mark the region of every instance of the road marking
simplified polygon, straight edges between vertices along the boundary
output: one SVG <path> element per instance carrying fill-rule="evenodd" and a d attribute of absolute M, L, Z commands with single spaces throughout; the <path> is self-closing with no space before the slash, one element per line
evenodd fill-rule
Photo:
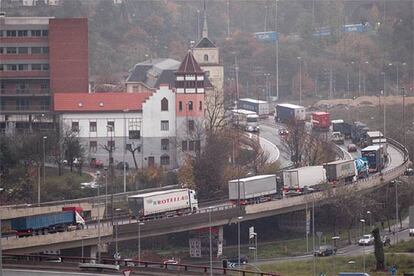
<path fill-rule="evenodd" d="M 265 138 L 259 136 L 260 141 L 262 141 L 266 143 L 270 144 L 270 146 L 274 148 L 276 152 L 276 157 L 273 161 L 272 155 L 270 153 L 269 158 L 270 159 L 274 162 L 278 161 L 280 154 L 280 152 L 277 146 Z"/>

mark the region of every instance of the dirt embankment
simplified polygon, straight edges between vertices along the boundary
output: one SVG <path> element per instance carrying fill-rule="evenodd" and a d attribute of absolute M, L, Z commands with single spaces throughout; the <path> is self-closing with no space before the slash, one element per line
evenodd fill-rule
<path fill-rule="evenodd" d="M 363 96 L 355 99 L 338 99 L 322 100 L 317 102 L 314 106 L 316 107 L 323 108 L 327 107 L 330 108 L 344 106 L 356 107 L 369 106 L 379 106 L 379 102 L 382 106 L 384 104 L 389 105 L 402 104 L 403 100 L 402 96 L 389 96 L 380 98 L 376 96 Z M 405 104 L 410 105 L 414 104 L 414 97 L 405 97 Z"/>

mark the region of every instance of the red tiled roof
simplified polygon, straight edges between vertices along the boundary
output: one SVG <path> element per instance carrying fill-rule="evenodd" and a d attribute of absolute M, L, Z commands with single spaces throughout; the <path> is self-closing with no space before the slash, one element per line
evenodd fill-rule
<path fill-rule="evenodd" d="M 188 51 L 188 52 L 178 69 L 176 73 L 198 73 L 202 74 L 204 73 L 203 71 L 195 59 L 191 51 Z"/>
<path fill-rule="evenodd" d="M 105 92 L 101 93 L 58 93 L 54 94 L 54 111 L 61 112 L 110 112 L 127 110 L 133 111 L 142 110 L 142 104 L 153 94 L 148 92 L 140 93 L 110 92 Z"/>

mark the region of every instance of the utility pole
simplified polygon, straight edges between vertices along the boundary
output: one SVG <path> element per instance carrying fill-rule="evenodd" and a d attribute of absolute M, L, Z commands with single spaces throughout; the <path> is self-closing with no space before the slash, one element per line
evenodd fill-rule
<path fill-rule="evenodd" d="M 227 0 L 227 37 L 230 38 L 230 4 L 229 0 Z"/>
<path fill-rule="evenodd" d="M 279 97 L 279 57 L 279 45 L 278 40 L 279 42 L 278 35 L 279 37 L 278 30 L 278 8 L 278 0 L 275 0 L 275 29 L 277 37 L 276 38 L 276 78 L 276 98 L 278 101 Z"/>
<path fill-rule="evenodd" d="M 296 58 L 299 60 L 299 103 L 301 106 L 302 102 L 302 65 L 301 58 L 300 56 Z"/>

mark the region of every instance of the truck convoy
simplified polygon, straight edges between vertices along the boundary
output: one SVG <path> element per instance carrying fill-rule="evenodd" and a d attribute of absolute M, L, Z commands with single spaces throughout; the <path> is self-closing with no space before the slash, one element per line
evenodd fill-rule
<path fill-rule="evenodd" d="M 326 163 L 323 167 L 325 168 L 326 172 L 326 177 L 328 182 L 335 184 L 338 182 L 343 182 L 348 183 L 353 181 L 355 176 L 356 176 L 356 166 L 355 161 L 351 159 L 352 160 L 339 160 L 328 163 Z"/>
<path fill-rule="evenodd" d="M 283 175 L 284 191 L 287 192 L 292 191 L 300 193 L 306 192 L 310 188 L 319 184 L 326 183 L 326 172 L 323 166 L 309 166 L 293 169 L 283 171 Z"/>
<path fill-rule="evenodd" d="M 257 115 L 262 116 L 270 114 L 269 109 L 269 105 L 267 101 L 249 98 L 243 98 L 238 100 L 238 108 L 255 112 Z"/>
<path fill-rule="evenodd" d="M 369 173 L 376 172 L 377 172 L 383 169 L 385 165 L 385 153 L 383 145 L 373 145 L 365 148 L 361 150 L 361 154 L 364 159 L 365 157 L 368 162 L 369 169 Z"/>
<path fill-rule="evenodd" d="M 313 112 L 311 118 L 312 128 L 316 130 L 329 131 L 330 125 L 331 124 L 330 119 L 330 114 L 327 112 Z"/>
<path fill-rule="evenodd" d="M 171 189 L 173 190 L 160 191 L 141 194 L 130 196 L 128 198 L 128 205 L 133 217 L 143 219 L 153 216 L 162 216 L 177 215 L 194 212 L 198 210 L 198 202 L 196 192 L 190 189 Z"/>
<path fill-rule="evenodd" d="M 285 104 L 280 104 L 276 105 L 275 120 L 276 122 L 289 123 L 293 123 L 304 122 L 306 118 L 306 112 L 305 107 L 287 103 L 283 103 Z"/>
<path fill-rule="evenodd" d="M 242 109 L 235 109 L 231 111 L 231 119 L 233 126 L 237 127 L 237 126 L 246 131 L 251 132 L 257 132 L 259 131 L 259 127 L 258 122 L 259 117 L 256 113 L 256 112 L 251 111 Z"/>
<path fill-rule="evenodd" d="M 276 175 L 272 174 L 273 175 L 259 175 L 240 179 L 232 180 L 228 181 L 229 199 L 232 203 L 237 203 L 239 198 L 242 205 L 251 203 L 256 202 L 261 202 L 271 200 L 278 192 L 278 183 Z"/>
<path fill-rule="evenodd" d="M 350 139 L 351 137 L 351 125 L 345 122 L 341 119 L 337 120 L 333 120 L 331 121 L 332 127 L 332 131 L 334 132 L 338 132 L 342 133 L 345 137 L 346 139 Z"/>
<path fill-rule="evenodd" d="M 60 212 L 50 213 L 32 216 L 23 217 L 15 218 L 11 220 L 11 229 L 15 231 L 17 236 L 20 237 L 38 235 L 50 233 L 61 232 L 79 229 L 83 229 L 85 226 L 85 222 L 81 215 L 77 211 L 73 210 L 64 211 Z"/>

